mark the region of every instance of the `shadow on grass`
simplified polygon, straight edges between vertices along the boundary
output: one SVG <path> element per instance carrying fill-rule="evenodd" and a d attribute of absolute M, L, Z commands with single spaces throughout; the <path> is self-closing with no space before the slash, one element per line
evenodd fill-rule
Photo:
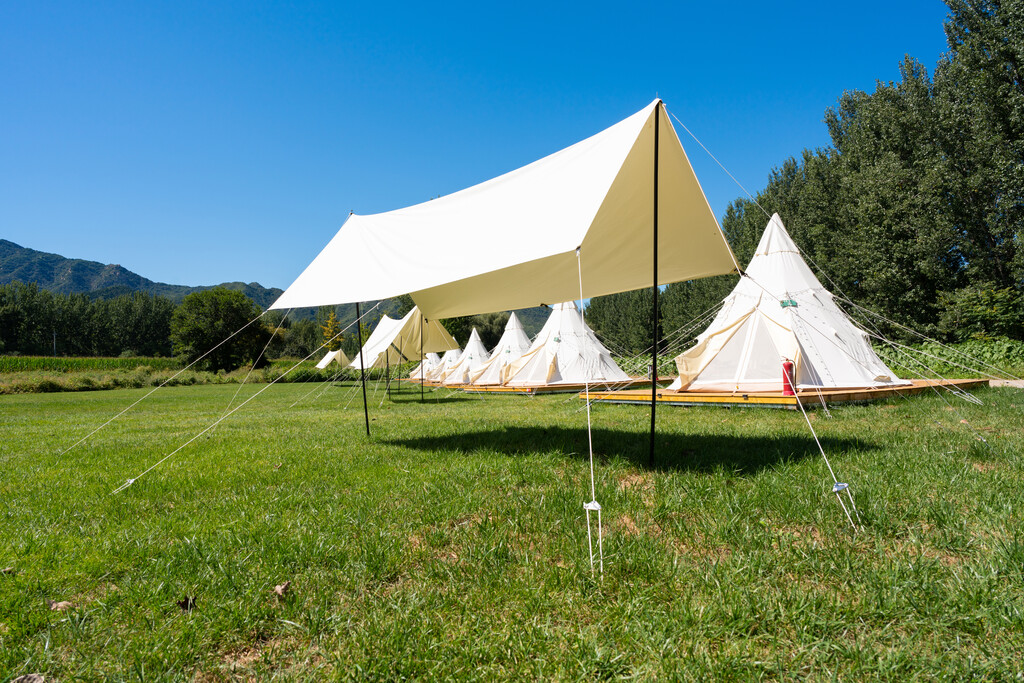
<path fill-rule="evenodd" d="M 778 464 L 820 457 L 818 448 L 812 436 L 774 436 L 754 437 L 722 435 L 658 434 L 655 441 L 654 470 L 666 470 L 708 472 L 725 469 L 740 475 L 751 474 Z M 587 453 L 587 432 L 578 428 L 513 426 L 441 436 L 427 436 L 385 440 L 388 444 L 426 451 L 454 450 L 469 454 L 481 451 L 497 452 L 509 455 L 523 455 L 540 452 L 556 452 L 579 455 Z M 622 457 L 640 469 L 649 469 L 649 435 L 619 430 L 595 428 L 593 432 L 594 453 L 597 458 Z M 864 451 L 877 449 L 877 445 L 858 439 L 821 437 L 821 445 L 829 455 L 852 450 Z"/>
<path fill-rule="evenodd" d="M 433 404 L 457 403 L 478 400 L 478 399 L 464 394 L 444 396 L 434 395 L 428 392 L 424 396 L 423 401 L 424 405 Z M 390 402 L 397 404 L 409 404 L 420 403 L 421 399 L 419 393 L 396 393 L 392 391 Z"/>

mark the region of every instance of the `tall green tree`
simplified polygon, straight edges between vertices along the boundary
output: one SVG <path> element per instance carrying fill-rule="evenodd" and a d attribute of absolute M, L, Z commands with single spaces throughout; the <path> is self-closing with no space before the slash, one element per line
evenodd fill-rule
<path fill-rule="evenodd" d="M 321 344 L 325 345 L 328 351 L 335 351 L 342 348 L 343 338 L 341 334 L 342 329 L 334 310 L 330 310 L 326 319 L 320 326 L 321 332 Z"/>
<path fill-rule="evenodd" d="M 1024 4 L 1017 0 L 948 0 L 950 13 L 944 26 L 950 50 L 939 62 L 935 76 L 935 97 L 941 126 L 939 143 L 943 154 L 942 189 L 947 215 L 958 238 L 957 257 L 962 259 L 971 286 L 980 281 L 1020 289 L 1024 276 L 1024 253 L 1020 247 L 1024 232 Z"/>
<path fill-rule="evenodd" d="M 191 363 L 210 351 L 196 366 L 202 369 L 231 371 L 246 363 L 255 362 L 269 339 L 270 333 L 260 320 L 245 326 L 261 314 L 259 306 L 240 292 L 219 287 L 187 295 L 174 313 L 171 323 L 171 338 L 175 355 L 179 356 L 184 363 Z M 231 335 L 244 327 L 242 331 L 226 342 Z"/>

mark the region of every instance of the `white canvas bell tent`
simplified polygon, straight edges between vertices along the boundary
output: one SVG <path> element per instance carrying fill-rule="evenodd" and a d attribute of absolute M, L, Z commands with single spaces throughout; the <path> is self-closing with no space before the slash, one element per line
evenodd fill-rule
<path fill-rule="evenodd" d="M 426 378 L 427 382 L 440 382 L 448 371 L 458 362 L 463 352 L 459 347 L 448 351 L 441 357 L 440 362 L 434 369 L 427 373 Z"/>
<path fill-rule="evenodd" d="M 675 359 L 681 376 L 668 388 L 682 391 L 782 392 L 782 361 L 788 359 L 794 362 L 794 384 L 796 388 L 858 388 L 910 384 L 895 376 L 873 351 L 866 333 L 855 325 L 835 304 L 831 293 L 824 289 L 802 257 L 776 213 L 770 219 L 748 268 L 707 330 L 698 336 L 696 344 Z"/>
<path fill-rule="evenodd" d="M 531 387 L 556 385 L 609 384 L 629 381 L 630 377 L 617 366 L 608 350 L 603 346 L 594 333 L 582 320 L 576 305 L 572 301 L 553 306 L 551 314 L 529 349 L 521 358 L 510 365 L 506 386 Z"/>
<path fill-rule="evenodd" d="M 410 379 L 419 380 L 425 380 L 428 374 L 441 364 L 441 357 L 435 352 L 426 353 L 423 360 L 409 375 Z"/>
<path fill-rule="evenodd" d="M 417 205 L 373 215 L 351 215 L 332 240 L 272 306 L 272 310 L 377 300 L 409 293 L 430 319 L 523 308 L 580 298 L 580 270 L 584 298 L 652 286 L 653 254 L 658 253 L 658 284 L 733 272 L 738 267 L 659 99 L 641 111 L 591 137 L 533 163 L 467 189 Z M 480 235 L 503 236 L 501 249 L 490 248 Z M 654 196 L 658 197 L 656 251 L 654 240 Z M 655 138 L 658 162 L 655 170 Z"/>
<path fill-rule="evenodd" d="M 458 344 L 437 320 L 423 318 L 418 307 L 414 307 L 399 321 L 383 315 L 368 339 L 364 342 L 361 353 L 356 353 L 349 367 L 360 370 L 360 357 L 365 365 L 366 369 L 383 368 L 400 364 L 407 361 L 421 359 L 421 353 L 442 351 L 458 348 Z"/>
<path fill-rule="evenodd" d="M 475 327 L 474 327 L 463 351 L 457 362 L 444 374 L 441 383 L 448 386 L 468 384 L 473 373 L 477 370 L 489 359 L 489 355 Z"/>
<path fill-rule="evenodd" d="M 503 384 L 507 379 L 506 370 L 525 353 L 530 349 L 531 342 L 516 314 L 512 312 L 505 327 L 502 337 L 492 351 L 489 359 L 479 368 L 474 372 L 470 379 L 470 384 L 477 386 L 498 385 Z"/>
<path fill-rule="evenodd" d="M 344 367 L 350 364 L 350 360 L 341 348 L 335 351 L 330 351 L 317 363 L 316 368 L 321 369 L 326 368 L 331 362 L 335 362 Z"/>

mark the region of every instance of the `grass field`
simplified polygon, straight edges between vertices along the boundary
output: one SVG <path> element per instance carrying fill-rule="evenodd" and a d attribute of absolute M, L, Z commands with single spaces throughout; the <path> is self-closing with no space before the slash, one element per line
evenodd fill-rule
<path fill-rule="evenodd" d="M 591 575 L 582 505 L 589 497 L 585 419 L 578 400 L 430 393 L 424 406 L 409 386 L 378 408 L 381 392 L 371 398 L 372 440 L 365 439 L 360 401 L 348 385 L 305 397 L 313 385 L 273 385 L 252 403 L 117 495 L 110 494 L 223 414 L 238 385 L 167 388 L 63 457 L 58 453 L 143 394 L 145 390 L 0 396 L 0 682 L 33 671 L 57 680 L 409 679 L 670 679 L 713 680 L 1018 679 L 1024 670 L 1023 394 L 1012 388 L 979 391 L 986 405 L 948 404 L 934 396 L 814 413 L 811 418 L 841 480 L 850 482 L 864 519 L 861 533 L 854 535 L 830 491 L 832 481 L 799 411 L 660 408 L 657 462 L 647 467 L 648 410 L 631 406 L 594 406 L 597 497 L 605 512 L 605 575 Z M 267 385 L 243 386 L 234 405 Z M 51 611 L 49 600 L 72 605 Z M 290 581 L 283 598 L 273 588 Z"/>

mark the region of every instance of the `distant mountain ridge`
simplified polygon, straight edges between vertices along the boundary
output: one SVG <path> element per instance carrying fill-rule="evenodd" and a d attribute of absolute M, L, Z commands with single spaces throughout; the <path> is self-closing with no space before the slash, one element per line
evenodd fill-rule
<path fill-rule="evenodd" d="M 107 299 L 138 291 L 166 297 L 178 303 L 188 294 L 218 287 L 241 291 L 265 310 L 284 291 L 278 288 L 267 288 L 257 283 L 228 282 L 217 285 L 192 287 L 155 282 L 117 265 L 72 258 L 24 247 L 0 238 L 0 285 L 16 281 L 37 284 L 40 288 L 62 294 L 87 294 L 94 298 Z"/>
<path fill-rule="evenodd" d="M 265 310 L 284 292 L 278 288 L 267 288 L 257 283 L 228 282 L 217 285 L 191 287 L 155 282 L 115 264 L 103 264 L 99 262 L 70 258 L 21 246 L 0 238 L 0 285 L 18 281 L 35 284 L 41 288 L 59 294 L 86 294 L 95 299 L 109 299 L 139 291 L 165 297 L 177 303 L 190 293 L 221 287 L 240 291 Z M 546 320 L 549 312 L 545 307 L 535 307 L 516 311 L 528 335 L 534 336 Z M 400 317 L 399 303 L 395 298 L 384 301 L 367 317 L 371 327 L 384 314 Z M 355 304 L 344 304 L 336 307 L 339 321 L 345 326 L 355 318 Z M 296 309 L 290 313 L 292 319 L 315 317 L 317 310 L 313 309 Z M 375 302 L 365 302 L 367 311 L 374 309 Z"/>

